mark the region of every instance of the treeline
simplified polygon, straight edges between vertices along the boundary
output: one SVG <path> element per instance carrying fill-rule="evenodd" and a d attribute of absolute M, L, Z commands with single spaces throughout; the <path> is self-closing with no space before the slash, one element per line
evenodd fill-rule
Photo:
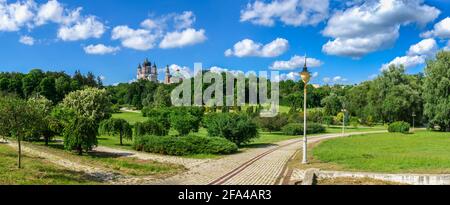
<path fill-rule="evenodd" d="M 50 72 L 52 71 L 44 72 L 39 69 L 33 69 L 27 74 L 15 72 L 0 72 L 0 92 L 14 94 L 19 97 L 27 99 L 37 94 L 41 95 L 50 100 L 55 104 L 61 101 L 68 93 L 88 87 L 95 87 L 99 88 L 103 86 L 100 78 L 95 76 L 92 72 L 88 72 L 85 76 L 78 70 L 72 77 L 64 72 Z"/>

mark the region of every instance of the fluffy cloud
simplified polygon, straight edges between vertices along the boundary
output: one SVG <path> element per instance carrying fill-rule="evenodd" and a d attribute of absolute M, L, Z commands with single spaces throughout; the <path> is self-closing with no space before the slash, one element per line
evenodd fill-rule
<path fill-rule="evenodd" d="M 343 11 L 337 11 L 330 19 L 326 27 L 322 32 L 324 36 L 334 38 L 323 46 L 323 51 L 329 55 L 347 56 L 355 58 L 359 58 L 369 53 L 379 50 L 387 48 L 393 45 L 399 36 L 399 30 L 400 26 L 415 23 L 422 26 L 436 19 L 440 13 L 439 9 L 423 4 L 423 0 L 413 0 L 409 1 L 403 0 L 381 0 L 377 1 L 367 1 L 362 4 L 356 5 Z"/>
<path fill-rule="evenodd" d="M 31 46 L 34 45 L 35 41 L 33 37 L 27 36 L 21 36 L 19 40 L 20 43 Z"/>
<path fill-rule="evenodd" d="M 423 37 L 429 38 L 430 37 L 449 38 L 450 38 L 450 17 L 448 17 L 446 18 L 434 25 L 434 29 L 426 32 L 421 35 Z"/>
<path fill-rule="evenodd" d="M 205 35 L 205 30 L 201 29 L 197 31 L 197 30 L 190 28 L 189 28 L 182 31 L 176 31 L 167 33 L 159 45 L 159 47 L 164 49 L 171 48 L 179 48 L 204 42 L 207 39 Z"/>
<path fill-rule="evenodd" d="M 84 49 L 85 53 L 89 54 L 98 55 L 103 55 L 113 53 L 115 53 L 121 49 L 118 47 L 106 46 L 102 44 L 98 44 L 96 45 L 91 45 L 84 47 Z"/>
<path fill-rule="evenodd" d="M 333 77 L 326 77 L 322 79 L 323 82 L 327 84 L 334 83 L 332 84 L 344 83 L 348 81 L 348 79 L 344 78 L 341 76 L 337 76 Z"/>
<path fill-rule="evenodd" d="M 182 13 L 182 14 L 174 16 L 175 28 L 178 30 L 187 29 L 185 28 L 190 28 L 196 20 L 196 18 L 192 11 L 186 11 Z"/>
<path fill-rule="evenodd" d="M 100 22 L 93 16 L 90 16 L 85 19 L 81 21 L 79 21 L 73 25 L 69 26 L 62 26 L 58 31 L 58 38 L 59 38 L 64 41 L 70 41 L 85 40 L 91 38 L 99 38 L 102 36 L 106 29 L 104 25 Z"/>
<path fill-rule="evenodd" d="M 257 57 L 276 57 L 281 55 L 287 51 L 289 47 L 289 43 L 286 39 L 279 38 L 265 45 L 258 43 L 254 42 L 253 40 L 247 39 L 240 41 L 234 45 L 233 49 L 229 49 L 225 51 L 225 55 L 227 56 L 248 57 L 252 56 Z"/>
<path fill-rule="evenodd" d="M 381 69 L 382 70 L 386 70 L 390 67 L 389 66 L 393 65 L 397 66 L 402 65 L 406 68 L 410 68 L 421 64 L 424 64 L 427 58 L 430 58 L 434 56 L 438 49 L 438 46 L 435 40 L 431 38 L 427 39 L 425 39 L 416 44 L 412 45 L 405 56 L 397 57 L 390 62 L 383 65 Z"/>
<path fill-rule="evenodd" d="M 20 28 L 28 23 L 32 20 L 34 16 L 34 11 L 35 3 L 32 1 L 23 2 L 19 2 L 8 4 L 6 0 L 0 0 L 0 31 L 16 31 L 20 30 Z"/>
<path fill-rule="evenodd" d="M 438 46 L 435 40 L 431 38 L 427 38 L 429 39 L 425 39 L 420 42 L 416 44 L 411 46 L 408 52 L 408 55 L 412 56 L 415 55 L 422 55 L 431 56 L 435 54 L 438 49 Z"/>
<path fill-rule="evenodd" d="M 50 22 L 66 25 L 73 23 L 79 20 L 81 16 L 80 14 L 82 9 L 81 7 L 76 8 L 78 9 L 71 10 L 65 9 L 63 5 L 61 4 L 56 0 L 51 0 L 46 3 L 41 5 L 38 10 L 37 13 L 35 20 L 35 24 L 39 26 L 47 23 Z"/>
<path fill-rule="evenodd" d="M 326 19 L 329 13 L 329 0 L 317 0 L 313 1 L 307 0 L 274 0 L 269 3 L 265 3 L 262 1 L 257 0 L 253 4 L 249 3 L 245 9 L 241 11 L 240 22 L 250 21 L 254 24 L 266 26 L 274 26 L 276 19 L 287 25 L 294 26 L 315 25 Z"/>
<path fill-rule="evenodd" d="M 137 29 L 137 30 L 129 28 L 128 26 L 118 26 L 113 29 L 112 34 L 112 39 L 115 40 L 121 40 L 124 47 L 143 51 L 148 50 L 154 47 L 155 45 L 155 41 L 157 40 L 157 36 L 153 34 L 150 33 L 150 31 L 142 29 Z"/>
<path fill-rule="evenodd" d="M 302 68 L 304 65 L 305 60 L 305 56 L 299 56 L 295 55 L 288 61 L 277 61 L 272 64 L 271 69 L 276 70 L 294 70 L 292 69 Z M 307 58 L 307 66 L 310 67 L 319 67 L 324 64 L 320 60 L 313 58 Z"/>

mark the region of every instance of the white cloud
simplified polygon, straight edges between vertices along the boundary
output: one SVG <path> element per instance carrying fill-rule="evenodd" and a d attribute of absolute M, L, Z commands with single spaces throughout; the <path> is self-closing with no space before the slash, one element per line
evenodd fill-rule
<path fill-rule="evenodd" d="M 305 60 L 305 56 L 301 56 L 295 55 L 288 61 L 277 61 L 272 64 L 271 69 L 276 70 L 291 70 L 299 68 L 302 68 L 304 65 Z M 307 66 L 310 67 L 319 67 L 324 64 L 320 60 L 313 58 L 307 58 Z"/>
<path fill-rule="evenodd" d="M 399 36 L 399 30 L 402 25 L 407 25 L 412 23 L 416 23 L 422 26 L 436 19 L 440 13 L 439 9 L 423 4 L 423 0 L 413 0 L 409 1 L 403 0 L 381 0 L 377 1 L 367 1 L 362 4 L 356 5 L 343 11 L 338 11 L 331 17 L 322 33 L 325 36 L 334 38 L 323 46 L 323 51 L 329 55 L 347 56 L 355 58 L 359 58 L 369 53 L 390 47 L 395 43 Z"/>
<path fill-rule="evenodd" d="M 408 52 L 409 57 L 410 56 L 417 55 L 421 55 L 432 56 L 437 52 L 438 48 L 438 46 L 435 40 L 431 38 L 427 38 L 429 39 L 425 39 L 420 42 L 416 44 L 411 46 Z"/>
<path fill-rule="evenodd" d="M 6 0 L 0 0 L 0 31 L 9 31 L 7 32 L 18 31 L 23 26 L 27 24 L 32 20 L 34 16 L 34 12 L 33 12 L 35 5 L 34 1 L 19 2 L 8 4 Z"/>
<path fill-rule="evenodd" d="M 157 40 L 157 36 L 153 34 L 150 33 L 150 31 L 142 29 L 137 29 L 137 30 L 129 28 L 128 26 L 118 26 L 113 29 L 112 34 L 112 39 L 115 40 L 121 40 L 124 47 L 143 51 L 149 50 L 155 46 L 155 41 Z"/>
<path fill-rule="evenodd" d="M 31 46 L 34 45 L 35 41 L 33 37 L 29 36 L 21 36 L 19 40 L 20 43 Z"/>
<path fill-rule="evenodd" d="M 424 56 L 420 56 L 417 55 L 413 56 L 408 56 L 396 57 L 395 59 L 388 63 L 383 65 L 381 69 L 383 72 L 383 70 L 387 70 L 389 67 L 389 66 L 393 65 L 397 66 L 402 65 L 406 68 L 414 67 L 415 66 L 425 63 L 425 58 Z"/>
<path fill-rule="evenodd" d="M 341 76 L 337 76 L 333 77 L 326 77 L 321 80 L 326 84 L 330 84 L 331 83 L 333 84 L 344 83 L 348 81 L 348 79 L 344 78 Z"/>
<path fill-rule="evenodd" d="M 196 18 L 192 11 L 186 11 L 182 13 L 182 14 L 174 16 L 175 28 L 178 30 L 186 29 L 187 28 L 191 28 L 191 27 L 196 20 Z"/>
<path fill-rule="evenodd" d="M 159 47 L 164 49 L 171 48 L 179 48 L 204 42 L 207 39 L 205 35 L 205 30 L 201 29 L 197 31 L 197 30 L 190 28 L 189 28 L 179 32 L 181 31 L 176 31 L 167 33 L 159 45 Z"/>
<path fill-rule="evenodd" d="M 329 13 L 329 0 L 317 0 L 313 1 L 307 0 L 274 0 L 269 3 L 265 3 L 262 1 L 257 0 L 253 4 L 249 3 L 245 10 L 241 10 L 240 22 L 250 21 L 254 24 L 266 26 L 273 26 L 276 20 L 280 21 L 286 25 L 295 26 L 315 25 L 326 19 Z"/>
<path fill-rule="evenodd" d="M 85 19 L 81 21 L 79 21 L 73 25 L 69 26 L 62 26 L 58 31 L 58 38 L 62 39 L 64 41 L 70 41 L 85 40 L 91 38 L 99 38 L 102 36 L 106 29 L 104 25 L 93 16 L 90 16 Z"/>
<path fill-rule="evenodd" d="M 448 17 L 446 18 L 434 25 L 434 29 L 426 32 L 420 35 L 423 37 L 428 38 L 433 37 L 446 38 L 450 38 L 450 17 Z"/>
<path fill-rule="evenodd" d="M 252 56 L 255 57 L 276 57 L 281 55 L 287 51 L 289 47 L 289 44 L 287 40 L 282 38 L 277 38 L 277 39 L 268 44 L 264 45 L 260 43 L 257 43 L 249 39 L 245 39 L 236 43 L 233 48 L 234 49 L 229 49 L 225 51 L 225 56 L 227 56 L 248 57 Z"/>
<path fill-rule="evenodd" d="M 98 55 L 103 55 L 113 53 L 115 53 L 121 49 L 118 47 L 106 46 L 103 44 L 98 44 L 96 45 L 89 45 L 85 47 L 84 48 L 85 53 L 89 54 Z"/>
<path fill-rule="evenodd" d="M 46 3 L 41 5 L 38 10 L 37 13 L 35 20 L 35 24 L 38 26 L 51 22 L 64 25 L 68 25 L 80 20 L 81 15 L 80 14 L 82 9 L 83 8 L 79 7 L 78 8 L 73 10 L 65 9 L 63 5 L 56 0 L 51 0 Z"/>
<path fill-rule="evenodd" d="M 406 68 L 410 68 L 425 63 L 427 58 L 431 58 L 435 55 L 438 50 L 438 46 L 435 40 L 431 38 L 427 39 L 425 39 L 416 44 L 412 45 L 405 56 L 397 57 L 390 62 L 383 65 L 382 66 L 381 71 L 386 70 L 392 65 L 398 66 L 402 65 Z"/>

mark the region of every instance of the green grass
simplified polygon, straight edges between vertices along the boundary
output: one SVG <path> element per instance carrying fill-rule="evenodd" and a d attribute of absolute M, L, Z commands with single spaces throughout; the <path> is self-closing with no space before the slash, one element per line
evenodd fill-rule
<path fill-rule="evenodd" d="M 91 165 L 122 174 L 126 175 L 139 176 L 147 176 L 151 175 L 157 177 L 164 177 L 170 175 L 172 175 L 184 170 L 185 169 L 181 166 L 166 163 L 162 163 L 150 160 L 141 160 L 136 158 L 123 156 L 115 154 L 106 153 L 98 152 L 92 152 L 79 156 L 71 152 L 63 150 L 63 145 L 60 143 L 51 143 L 48 147 L 44 146 L 42 142 L 36 142 L 32 144 L 28 143 L 26 145 L 33 146 L 33 148 L 59 156 L 81 164 Z"/>
<path fill-rule="evenodd" d="M 134 124 L 137 122 L 143 122 L 147 120 L 147 118 L 143 116 L 142 115 L 141 113 L 127 112 L 122 112 L 120 113 L 116 113 L 112 115 L 112 118 L 120 119 L 124 119 L 128 121 L 129 123 L 133 125 Z"/>
<path fill-rule="evenodd" d="M 0 184 L 5 185 L 62 185 L 101 184 L 99 182 L 81 172 L 77 172 L 69 170 L 51 163 L 39 157 L 34 157 L 24 154 L 22 160 L 23 169 L 17 169 L 17 151 L 8 145 L 0 144 Z"/>
<path fill-rule="evenodd" d="M 450 133 L 421 131 L 414 134 L 408 134 L 390 133 L 363 135 L 329 140 L 321 143 L 313 149 L 313 158 L 323 163 L 327 163 L 335 167 L 343 170 L 360 171 L 385 172 L 392 173 L 450 173 Z"/>

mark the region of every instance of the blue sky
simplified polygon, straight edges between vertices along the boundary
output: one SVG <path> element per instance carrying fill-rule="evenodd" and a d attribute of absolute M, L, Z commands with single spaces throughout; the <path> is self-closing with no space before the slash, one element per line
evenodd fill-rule
<path fill-rule="evenodd" d="M 26 72 L 33 68 L 57 71 L 63 70 L 71 74 L 77 69 L 103 76 L 106 84 L 128 82 L 136 77 L 136 66 L 147 57 L 161 68 L 170 65 L 172 69 L 192 69 L 195 62 L 202 62 L 204 68 L 209 68 L 247 71 L 252 70 L 278 70 L 283 74 L 281 79 L 295 78 L 305 54 L 310 58 L 311 72 L 315 73 L 314 84 L 340 83 L 351 84 L 367 80 L 378 74 L 385 64 L 403 64 L 408 67 L 408 73 L 417 73 L 423 70 L 425 60 L 430 59 L 437 51 L 450 48 L 450 1 L 442 0 L 355 0 L 351 1 L 337 0 L 239 0 L 228 1 L 208 0 L 189 1 L 185 0 L 169 0 L 165 1 L 147 0 L 112 1 L 108 0 L 21 0 L 0 0 L 0 71 L 15 71 Z"/>

